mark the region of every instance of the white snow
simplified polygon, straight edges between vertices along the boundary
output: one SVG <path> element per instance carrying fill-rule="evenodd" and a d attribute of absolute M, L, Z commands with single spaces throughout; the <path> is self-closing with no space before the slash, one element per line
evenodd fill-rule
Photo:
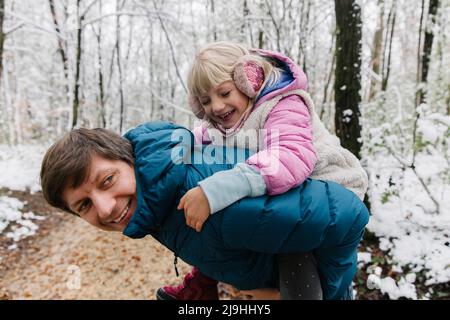
<path fill-rule="evenodd" d="M 32 220 L 43 220 L 45 217 L 37 215 L 31 212 L 22 213 L 21 211 L 25 204 L 15 198 L 4 196 L 0 196 L 0 234 L 6 230 L 9 225 L 10 231 L 6 232 L 6 237 L 11 239 L 16 242 L 27 237 L 35 234 L 38 227 Z M 14 246 L 10 246 L 10 248 L 15 248 Z"/>
<path fill-rule="evenodd" d="M 398 283 L 391 277 L 386 277 L 379 280 L 379 287 L 382 293 L 387 293 L 391 299 L 397 299 L 401 297 L 412 299 L 417 299 L 417 295 L 416 291 L 415 286 L 407 281 L 402 277 Z"/>
<path fill-rule="evenodd" d="M 371 262 L 371 253 L 369 252 L 358 252 L 358 263 L 360 263 L 367 264 Z"/>
<path fill-rule="evenodd" d="M 346 109 L 342 111 L 343 116 L 346 117 L 351 117 L 353 115 L 353 111 L 350 109 Z"/>
<path fill-rule="evenodd" d="M 387 252 L 397 270 L 404 270 L 406 266 L 412 272 L 398 282 L 389 277 L 380 279 L 380 288 L 382 292 L 388 293 L 391 299 L 402 297 L 417 299 L 417 295 L 414 287 L 415 276 L 414 272 L 425 271 L 427 285 L 450 282 L 450 189 L 443 179 L 439 179 L 449 167 L 443 156 L 432 154 L 419 154 L 416 160 L 416 170 L 425 181 L 432 194 L 440 204 L 440 212 L 436 213 L 436 207 L 411 169 L 401 171 L 396 160 L 388 156 L 381 156 L 374 159 L 368 159 L 370 178 L 370 196 L 372 216 L 368 225 L 368 229 L 376 234 L 380 241 L 380 249 Z M 435 135 L 430 133 L 434 129 L 428 128 L 428 138 L 434 139 Z M 395 184 L 389 187 L 389 180 Z M 386 190 L 391 191 L 390 195 L 386 194 Z M 376 283 L 377 281 L 371 277 L 371 281 Z"/>
<path fill-rule="evenodd" d="M 13 190 L 20 190 L 24 191 L 28 189 L 33 193 L 40 190 L 39 177 L 40 166 L 46 147 L 37 145 L 24 145 L 11 147 L 6 145 L 0 145 L 0 166 L 1 170 L 0 181 L 0 187 L 4 187 Z"/>
<path fill-rule="evenodd" d="M 0 166 L 1 170 L 0 181 L 0 188 L 5 188 L 13 190 L 29 191 L 33 193 L 40 190 L 39 177 L 39 173 L 41 161 L 46 148 L 45 146 L 33 145 L 12 146 L 0 145 Z M 9 196 L 0 196 L 0 234 L 6 231 L 6 237 L 11 239 L 15 242 L 35 234 L 38 227 L 32 220 L 41 220 L 46 218 L 30 212 L 21 213 L 24 207 L 24 203 L 17 199 Z M 14 243 L 7 248 L 11 250 L 18 248 Z"/>
<path fill-rule="evenodd" d="M 11 222 L 17 221 L 21 219 L 22 215 L 21 211 L 20 211 L 23 207 L 23 203 L 17 199 L 4 196 L 0 198 L 0 232 L 1 234 Z"/>

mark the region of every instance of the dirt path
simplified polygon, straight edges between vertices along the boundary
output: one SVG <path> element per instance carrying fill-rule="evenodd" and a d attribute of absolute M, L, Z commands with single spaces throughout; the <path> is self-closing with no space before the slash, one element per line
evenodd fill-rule
<path fill-rule="evenodd" d="M 183 278 L 176 278 L 173 266 L 173 254 L 150 237 L 139 240 L 133 240 L 125 237 L 119 233 L 103 232 L 92 227 L 80 219 L 55 211 L 41 202 L 40 195 L 28 196 L 24 193 L 14 193 L 10 195 L 22 199 L 26 198 L 28 205 L 35 213 L 48 216 L 46 220 L 39 221 L 40 229 L 37 235 L 20 241 L 16 250 L 5 249 L 8 244 L 6 238 L 0 239 L 0 298 L 7 299 L 154 299 L 157 288 L 164 284 L 176 284 Z M 181 275 L 189 271 L 190 267 L 179 260 L 178 267 Z"/>

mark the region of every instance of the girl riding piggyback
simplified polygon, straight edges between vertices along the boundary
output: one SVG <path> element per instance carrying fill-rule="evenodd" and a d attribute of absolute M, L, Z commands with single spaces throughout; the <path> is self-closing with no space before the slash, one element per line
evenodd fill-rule
<path fill-rule="evenodd" d="M 232 146 L 249 149 L 255 152 L 243 163 L 239 163 L 229 170 L 218 172 L 202 181 L 194 188 L 188 191 L 181 200 L 178 209 L 184 209 L 187 224 L 199 232 L 208 216 L 245 197 L 256 197 L 264 194 L 277 195 L 296 187 L 309 178 L 334 181 L 353 191 L 362 199 L 367 189 L 367 176 L 356 157 L 352 153 L 340 146 L 339 139 L 328 132 L 315 112 L 312 100 L 307 92 L 307 78 L 303 71 L 290 59 L 280 53 L 257 49 L 249 50 L 237 43 L 218 42 L 209 45 L 198 52 L 192 65 L 188 77 L 189 103 L 195 115 L 202 120 L 202 124 L 193 130 L 196 143 Z M 204 299 L 217 297 L 216 281 L 205 277 L 195 267 L 181 286 L 159 288 L 158 298 L 177 299 Z M 286 263 L 300 263 L 304 253 L 297 259 L 278 259 Z M 292 267 L 279 264 L 280 278 L 284 270 L 292 270 Z"/>

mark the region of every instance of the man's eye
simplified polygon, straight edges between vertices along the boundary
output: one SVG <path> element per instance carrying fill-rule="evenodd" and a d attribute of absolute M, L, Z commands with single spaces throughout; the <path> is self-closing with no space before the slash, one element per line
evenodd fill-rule
<path fill-rule="evenodd" d="M 110 183 L 111 185 L 111 183 L 113 179 L 113 175 L 111 175 L 107 177 L 103 182 L 103 186 L 108 186 Z"/>
<path fill-rule="evenodd" d="M 90 201 L 88 200 L 86 200 L 82 202 L 77 211 L 80 213 L 82 213 L 89 207 Z"/>

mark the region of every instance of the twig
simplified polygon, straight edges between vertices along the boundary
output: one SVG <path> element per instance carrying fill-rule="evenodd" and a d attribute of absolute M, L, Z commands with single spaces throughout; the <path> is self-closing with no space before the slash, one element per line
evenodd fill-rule
<path fill-rule="evenodd" d="M 188 92 L 183 80 L 179 71 L 178 65 L 175 58 L 174 49 L 171 40 L 163 22 L 163 21 L 158 11 L 156 13 L 159 20 L 164 33 L 169 44 L 172 60 L 175 67 L 177 76 L 186 94 Z M 157 8 L 155 0 L 153 0 L 153 4 L 155 8 L 156 11 L 157 9 Z"/>
<path fill-rule="evenodd" d="M 440 213 L 440 206 L 438 202 L 433 196 L 431 192 L 425 183 L 423 179 L 416 170 L 417 169 L 413 166 L 406 163 L 397 156 L 390 146 L 386 146 L 387 149 L 392 156 L 402 165 L 402 169 L 405 169 L 410 168 L 416 176 L 419 181 L 423 187 L 425 191 L 431 200 L 434 204 L 436 208 L 437 213 Z"/>

